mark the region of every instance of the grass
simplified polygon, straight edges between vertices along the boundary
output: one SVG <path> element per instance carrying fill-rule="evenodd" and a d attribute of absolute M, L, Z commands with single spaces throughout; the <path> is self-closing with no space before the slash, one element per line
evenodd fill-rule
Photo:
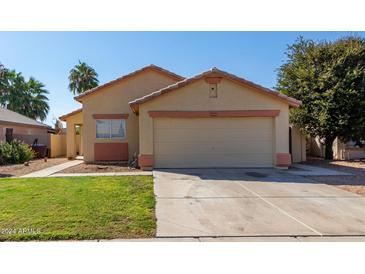
<path fill-rule="evenodd" d="M 154 237 L 156 228 L 154 211 L 155 203 L 153 189 L 153 180 L 151 176 L 124 176 L 122 177 L 81 177 L 14 179 L 0 179 L 0 240 L 41 240 L 90 239 L 135 238 Z"/>

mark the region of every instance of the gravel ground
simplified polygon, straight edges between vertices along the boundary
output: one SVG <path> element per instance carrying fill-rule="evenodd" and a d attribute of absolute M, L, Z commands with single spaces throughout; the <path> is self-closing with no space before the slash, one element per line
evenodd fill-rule
<path fill-rule="evenodd" d="M 133 169 L 129 168 L 126 164 L 122 164 L 118 163 L 114 164 L 89 164 L 83 163 L 66 169 L 59 172 L 60 173 L 95 173 L 116 172 L 123 172 L 140 171 L 140 169 Z"/>
<path fill-rule="evenodd" d="M 330 184 L 345 190 L 365 196 L 365 160 L 339 161 L 334 161 L 314 159 L 315 160 L 308 160 L 305 164 L 327 168 L 331 169 L 335 169 L 340 171 L 347 172 L 353 174 L 353 176 L 306 176 L 315 181 L 322 183 Z"/>
<path fill-rule="evenodd" d="M 67 158 L 49 158 L 45 163 L 44 159 L 37 159 L 30 161 L 30 163 L 28 167 L 23 164 L 10 165 L 0 166 L 0 178 L 12 177 L 16 177 L 28 174 L 29 173 L 36 171 L 56 165 L 63 163 L 68 161 Z"/>

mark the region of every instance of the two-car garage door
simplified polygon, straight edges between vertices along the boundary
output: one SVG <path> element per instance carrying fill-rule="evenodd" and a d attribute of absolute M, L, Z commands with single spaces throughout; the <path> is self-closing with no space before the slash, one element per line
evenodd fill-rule
<path fill-rule="evenodd" d="M 154 118 L 154 159 L 156 168 L 201 167 L 273 167 L 273 118 L 267 117 L 247 117 L 225 118 L 214 117 L 212 118 Z"/>

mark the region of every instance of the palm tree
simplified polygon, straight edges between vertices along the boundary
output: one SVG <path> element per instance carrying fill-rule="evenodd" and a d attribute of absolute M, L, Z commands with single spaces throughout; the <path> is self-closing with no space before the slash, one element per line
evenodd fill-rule
<path fill-rule="evenodd" d="M 45 120 L 49 111 L 48 99 L 46 95 L 50 92 L 45 89 L 43 84 L 32 77 L 27 82 L 24 78 L 21 73 L 18 73 L 14 70 L 10 70 L 3 68 L 2 70 L 0 82 L 1 86 L 0 106 L 24 115 L 33 119 L 37 119 L 43 121 Z"/>
<path fill-rule="evenodd" d="M 97 86 L 98 86 L 99 80 L 97 79 L 98 75 L 95 70 L 84 62 L 79 61 L 79 64 L 74 67 L 74 68 L 70 70 L 69 81 L 69 87 L 70 91 L 74 94 L 80 94 L 88 90 Z"/>
<path fill-rule="evenodd" d="M 30 117 L 34 119 L 40 119 L 41 121 L 45 120 L 49 111 L 48 99 L 46 95 L 50 93 L 45 89 L 45 87 L 43 84 L 32 77 L 31 77 L 27 83 L 27 92 L 29 99 L 28 117 Z"/>

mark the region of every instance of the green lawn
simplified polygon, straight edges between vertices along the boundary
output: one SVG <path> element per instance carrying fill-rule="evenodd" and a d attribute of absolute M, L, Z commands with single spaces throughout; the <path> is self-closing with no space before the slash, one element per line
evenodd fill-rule
<path fill-rule="evenodd" d="M 0 179 L 0 240 L 41 240 L 76 239 L 98 239 L 154 237 L 156 225 L 154 211 L 155 203 L 153 189 L 153 180 L 151 176 L 100 177 L 76 177 L 54 178 L 10 179 Z"/>

